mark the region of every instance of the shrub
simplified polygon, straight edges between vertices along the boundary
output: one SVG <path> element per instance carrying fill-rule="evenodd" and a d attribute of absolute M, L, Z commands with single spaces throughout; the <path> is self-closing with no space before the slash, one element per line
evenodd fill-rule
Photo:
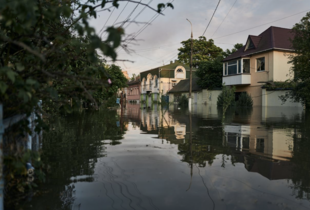
<path fill-rule="evenodd" d="M 223 86 L 221 94 L 218 96 L 217 105 L 219 107 L 225 107 L 225 111 L 229 106 L 231 106 L 235 105 L 235 89 L 234 87 L 232 88 L 225 86 Z"/>
<path fill-rule="evenodd" d="M 179 106 L 186 107 L 188 106 L 188 98 L 184 95 L 182 95 L 178 103 Z"/>
<path fill-rule="evenodd" d="M 253 100 L 251 96 L 246 93 L 241 93 L 241 94 L 238 101 L 237 101 L 236 105 L 242 107 L 253 107 Z"/>

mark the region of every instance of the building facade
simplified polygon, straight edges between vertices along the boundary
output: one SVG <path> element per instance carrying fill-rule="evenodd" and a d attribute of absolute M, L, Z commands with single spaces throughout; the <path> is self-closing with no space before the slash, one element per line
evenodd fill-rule
<path fill-rule="evenodd" d="M 300 103 L 288 102 L 284 104 L 277 96 L 275 100 L 268 101 L 264 100 L 267 93 L 263 91 L 263 86 L 269 83 L 280 82 L 284 82 L 293 76 L 290 71 L 292 64 L 289 63 L 290 59 L 290 56 L 294 55 L 294 51 L 290 40 L 293 39 L 294 35 L 291 29 L 288 29 L 276 27 L 270 27 L 259 35 L 255 36 L 249 35 L 245 45 L 237 51 L 223 60 L 223 75 L 222 82 L 227 86 L 236 86 L 236 100 L 242 92 L 246 92 L 252 97 L 254 106 L 296 106 L 301 107 Z"/>
<path fill-rule="evenodd" d="M 148 106 L 153 103 L 161 100 L 163 96 L 167 96 L 168 91 L 172 89 L 179 81 L 189 78 L 190 73 L 190 69 L 188 65 L 183 64 L 176 60 L 175 62 L 171 62 L 170 64 L 159 67 L 146 71 L 140 73 L 141 83 L 141 96 L 140 100 Z M 193 69 L 193 78 L 194 74 L 195 69 Z"/>
<path fill-rule="evenodd" d="M 139 79 L 136 80 L 127 82 L 128 87 L 126 89 L 126 101 L 130 103 L 140 103 L 141 87 L 141 83 Z"/>

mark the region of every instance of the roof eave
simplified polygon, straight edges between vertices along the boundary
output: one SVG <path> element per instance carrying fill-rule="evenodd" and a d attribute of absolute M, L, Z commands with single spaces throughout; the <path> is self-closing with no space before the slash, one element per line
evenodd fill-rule
<path fill-rule="evenodd" d="M 237 59 L 239 58 L 246 57 L 252 55 L 261 53 L 274 50 L 288 51 L 292 52 L 296 51 L 293 49 L 277 48 L 270 48 L 263 50 L 247 54 L 245 54 L 241 56 L 236 57 L 228 59 L 223 59 L 222 63 L 223 62 L 224 62 Z"/>

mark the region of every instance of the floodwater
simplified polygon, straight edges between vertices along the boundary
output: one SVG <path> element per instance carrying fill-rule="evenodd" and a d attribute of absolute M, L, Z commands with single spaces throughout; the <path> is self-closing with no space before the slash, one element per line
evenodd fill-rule
<path fill-rule="evenodd" d="M 43 161 L 50 165 L 50 171 L 44 184 L 38 188 L 42 191 L 24 203 L 22 209 L 54 210 L 63 209 L 86 210 L 159 210 L 239 209 L 310 209 L 310 128 L 310 115 L 306 115 L 303 110 L 276 107 L 272 108 L 235 109 L 228 110 L 224 119 L 220 109 L 203 105 L 193 107 L 191 114 L 186 110 L 172 106 L 163 108 L 155 106 L 150 110 L 129 104 L 123 110 L 102 110 L 98 112 L 86 112 L 57 119 L 52 125 L 52 132 L 44 134 L 42 145 Z"/>

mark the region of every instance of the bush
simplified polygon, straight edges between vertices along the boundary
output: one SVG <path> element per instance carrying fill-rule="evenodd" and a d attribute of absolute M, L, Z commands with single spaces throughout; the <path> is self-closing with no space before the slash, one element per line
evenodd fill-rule
<path fill-rule="evenodd" d="M 246 93 L 241 93 L 241 94 L 238 101 L 237 101 L 236 105 L 242 107 L 253 107 L 253 100 L 251 96 Z"/>
<path fill-rule="evenodd" d="M 188 98 L 184 95 L 182 95 L 178 103 L 179 106 L 186 107 L 188 106 Z"/>
<path fill-rule="evenodd" d="M 235 89 L 234 87 L 232 88 L 225 86 L 223 86 L 221 94 L 218 96 L 217 105 L 219 107 L 225 107 L 225 111 L 229 106 L 231 106 L 235 105 Z"/>

